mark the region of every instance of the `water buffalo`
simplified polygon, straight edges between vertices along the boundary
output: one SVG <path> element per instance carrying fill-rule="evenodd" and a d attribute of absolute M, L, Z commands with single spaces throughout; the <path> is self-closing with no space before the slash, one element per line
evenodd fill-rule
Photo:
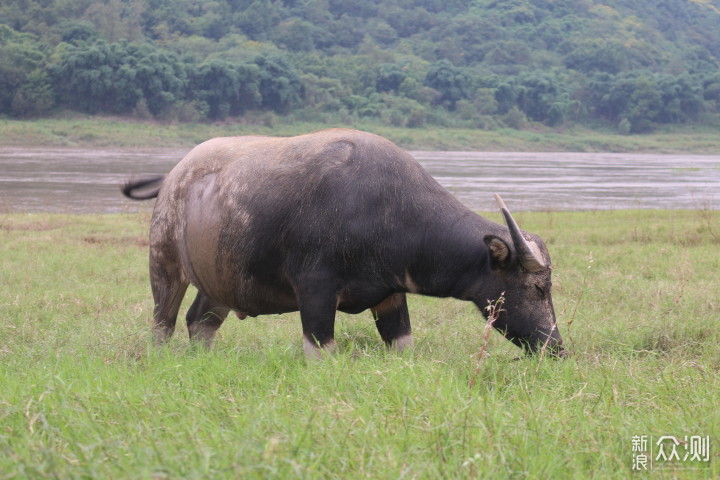
<path fill-rule="evenodd" d="M 181 302 L 189 283 L 199 289 L 186 317 L 190 338 L 209 344 L 231 309 L 241 317 L 300 311 L 306 356 L 315 357 L 334 346 L 334 325 L 336 310 L 355 314 L 370 308 L 383 342 L 400 350 L 413 343 L 405 293 L 457 298 L 474 302 L 484 314 L 488 299 L 498 299 L 504 291 L 506 304 L 493 325 L 515 344 L 532 353 L 546 346 L 549 352 L 564 356 L 551 298 L 551 273 L 549 252 L 538 236 L 521 231 L 501 199 L 497 197 L 507 227 L 491 222 L 468 209 L 432 178 L 412 156 L 382 137 L 354 130 L 333 129 L 287 138 L 254 136 L 215 138 L 197 146 L 165 176 L 128 182 L 123 188 L 124 195 L 136 199 L 157 197 L 150 229 L 150 280 L 155 303 L 153 334 L 158 344 L 172 336 Z"/>

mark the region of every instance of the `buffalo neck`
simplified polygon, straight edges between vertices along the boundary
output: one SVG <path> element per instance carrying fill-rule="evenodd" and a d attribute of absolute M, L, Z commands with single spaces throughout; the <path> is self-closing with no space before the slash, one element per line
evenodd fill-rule
<path fill-rule="evenodd" d="M 488 252 L 483 239 L 485 235 L 502 233 L 503 227 L 481 217 L 470 210 L 463 209 L 452 215 L 436 216 L 432 224 L 427 226 L 422 236 L 422 240 L 415 253 L 410 255 L 403 276 L 404 287 L 409 292 L 441 297 L 449 297 L 464 298 L 469 287 L 476 282 L 480 273 L 488 264 Z"/>

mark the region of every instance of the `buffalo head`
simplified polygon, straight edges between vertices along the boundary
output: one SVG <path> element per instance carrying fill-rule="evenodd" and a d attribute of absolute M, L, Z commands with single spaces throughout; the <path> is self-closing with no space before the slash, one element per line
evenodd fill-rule
<path fill-rule="evenodd" d="M 566 356 L 567 352 L 562 348 L 562 339 L 557 327 L 551 292 L 551 265 L 548 250 L 540 237 L 521 231 L 502 199 L 496 194 L 496 198 L 508 229 L 508 235 L 486 235 L 484 239 L 489 255 L 489 275 L 492 280 L 484 285 L 490 285 L 474 296 L 473 300 L 487 318 L 488 314 L 488 300 L 495 301 L 503 296 L 505 301 L 501 304 L 498 302 L 492 325 L 509 340 L 530 354 L 545 349 L 553 355 Z"/>

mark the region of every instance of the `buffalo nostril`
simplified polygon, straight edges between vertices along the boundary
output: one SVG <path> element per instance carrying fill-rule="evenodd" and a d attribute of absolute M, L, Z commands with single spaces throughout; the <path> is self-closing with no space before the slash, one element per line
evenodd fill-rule
<path fill-rule="evenodd" d="M 558 358 L 567 358 L 570 356 L 570 352 L 561 347 L 560 348 L 552 350 L 551 355 Z"/>

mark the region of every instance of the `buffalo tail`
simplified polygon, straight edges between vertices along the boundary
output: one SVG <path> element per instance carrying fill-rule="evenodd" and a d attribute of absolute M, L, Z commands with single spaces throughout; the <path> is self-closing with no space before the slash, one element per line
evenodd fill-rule
<path fill-rule="evenodd" d="M 127 197 L 136 200 L 143 200 L 157 197 L 162 183 L 166 175 L 160 175 L 158 176 L 148 177 L 135 180 L 128 180 L 121 188 L 122 193 Z M 135 190 L 142 189 L 146 189 L 151 188 L 153 189 L 136 193 Z"/>

